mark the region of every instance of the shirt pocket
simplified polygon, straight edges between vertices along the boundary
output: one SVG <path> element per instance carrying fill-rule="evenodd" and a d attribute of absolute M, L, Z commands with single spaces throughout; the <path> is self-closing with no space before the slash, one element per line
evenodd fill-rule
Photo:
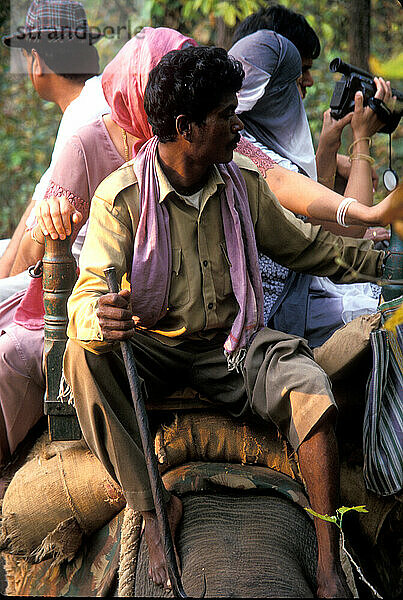
<path fill-rule="evenodd" d="M 219 243 L 220 252 L 219 253 L 220 258 L 218 266 L 217 290 L 217 294 L 218 298 L 225 298 L 233 293 L 230 271 L 231 263 L 228 254 L 225 242 L 224 241 Z"/>
<path fill-rule="evenodd" d="M 172 248 L 172 268 L 171 283 L 169 295 L 169 307 L 172 309 L 176 309 L 186 305 L 189 301 L 190 295 L 188 277 L 185 264 L 183 260 L 183 252 L 181 248 Z"/>

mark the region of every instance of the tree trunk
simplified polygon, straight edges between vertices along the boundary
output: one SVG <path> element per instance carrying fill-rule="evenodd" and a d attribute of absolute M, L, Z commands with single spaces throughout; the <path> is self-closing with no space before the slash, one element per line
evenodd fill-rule
<path fill-rule="evenodd" d="M 350 0 L 349 12 L 350 14 L 349 43 L 350 63 L 365 70 L 369 70 L 370 35 L 371 0 Z"/>
<path fill-rule="evenodd" d="M 229 50 L 231 46 L 231 42 L 232 38 L 235 28 L 230 27 L 226 25 L 222 17 L 218 17 L 216 20 L 216 40 L 215 42 L 218 47 L 226 48 L 224 49 Z"/>

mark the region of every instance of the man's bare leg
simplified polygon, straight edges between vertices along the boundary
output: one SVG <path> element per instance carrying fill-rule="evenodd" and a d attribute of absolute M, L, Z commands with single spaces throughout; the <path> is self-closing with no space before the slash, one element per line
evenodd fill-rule
<path fill-rule="evenodd" d="M 339 502 L 339 466 L 337 442 L 333 424 L 334 410 L 327 412 L 308 437 L 300 446 L 298 452 L 301 472 L 306 484 L 312 509 L 321 514 L 334 515 Z M 318 598 L 341 598 L 352 597 L 341 566 L 339 551 L 339 531 L 335 524 L 315 518 L 315 525 L 318 544 L 317 593 Z"/>
<path fill-rule="evenodd" d="M 144 533 L 148 547 L 149 557 L 149 567 L 148 574 L 156 585 L 166 587 L 170 587 L 164 552 L 156 515 L 155 510 L 141 512 L 145 524 Z M 166 507 L 168 519 L 170 525 L 175 551 L 179 565 L 178 557 L 175 545 L 175 534 L 182 517 L 183 509 L 181 500 L 177 497 L 172 495 Z"/>

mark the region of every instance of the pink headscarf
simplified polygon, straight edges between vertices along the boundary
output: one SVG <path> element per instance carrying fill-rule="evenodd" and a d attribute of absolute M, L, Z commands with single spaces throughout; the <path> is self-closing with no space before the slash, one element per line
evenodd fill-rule
<path fill-rule="evenodd" d="M 172 29 L 162 27 L 158 28 L 145 27 L 133 38 L 127 42 L 105 69 L 102 76 L 102 86 L 106 100 L 111 108 L 111 116 L 114 122 L 137 139 L 133 147 L 133 155 L 137 154 L 143 144 L 153 136 L 143 105 L 144 95 L 150 71 L 155 67 L 163 56 L 172 50 L 180 49 L 185 45 L 198 46 L 192 38 L 187 37 Z"/>

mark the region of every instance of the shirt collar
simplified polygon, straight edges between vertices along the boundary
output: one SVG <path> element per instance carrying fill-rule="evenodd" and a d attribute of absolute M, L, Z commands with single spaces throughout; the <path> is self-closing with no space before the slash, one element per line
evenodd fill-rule
<path fill-rule="evenodd" d="M 225 184 L 216 165 L 213 165 L 210 171 L 209 177 L 203 188 L 201 198 L 201 205 L 205 203 L 207 199 L 215 193 L 220 186 L 224 186 Z M 159 201 L 161 203 L 166 199 L 168 195 L 173 193 L 177 196 L 178 194 L 169 181 L 164 172 L 159 162 L 158 157 L 156 157 L 156 172 L 159 185 L 160 194 Z"/>

